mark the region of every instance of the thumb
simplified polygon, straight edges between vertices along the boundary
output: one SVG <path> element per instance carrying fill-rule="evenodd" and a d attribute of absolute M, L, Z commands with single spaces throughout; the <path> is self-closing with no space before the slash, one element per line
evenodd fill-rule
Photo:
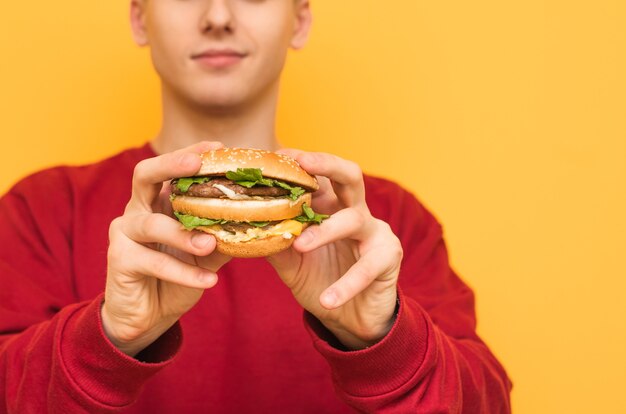
<path fill-rule="evenodd" d="M 271 256 L 266 257 L 266 259 L 276 271 L 278 275 L 288 287 L 292 287 L 299 268 L 301 263 L 302 257 L 301 253 L 297 252 L 292 248 L 288 249 Z"/>
<path fill-rule="evenodd" d="M 196 256 L 196 263 L 198 266 L 211 271 L 212 272 L 217 272 L 218 270 L 232 259 L 232 257 L 222 254 L 216 250 L 209 255 L 205 256 Z"/>

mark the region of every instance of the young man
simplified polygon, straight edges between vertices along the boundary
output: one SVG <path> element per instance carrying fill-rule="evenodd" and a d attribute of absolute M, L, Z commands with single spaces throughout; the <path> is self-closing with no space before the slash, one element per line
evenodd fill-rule
<path fill-rule="evenodd" d="M 87 167 L 50 169 L 21 181 L 0 202 L 0 243 L 7 248 L 0 250 L 0 412 L 295 412 L 299 413 L 384 412 L 509 412 L 510 383 L 500 365 L 475 333 L 473 295 L 450 268 L 438 223 L 410 194 L 388 181 L 363 176 L 356 164 L 328 154 L 289 151 L 309 173 L 319 175 L 322 188 L 313 201 L 315 209 L 333 216 L 321 225 L 308 228 L 287 251 L 266 259 L 232 260 L 215 252 L 215 238 L 206 234 L 185 231 L 171 216 L 164 183 L 174 177 L 193 175 L 200 168 L 199 152 L 222 146 L 278 149 L 274 125 L 280 75 L 288 49 L 305 45 L 312 19 L 308 0 L 131 0 L 131 25 L 137 44 L 150 47 L 154 65 L 162 81 L 163 123 L 160 133 L 148 144 Z"/>

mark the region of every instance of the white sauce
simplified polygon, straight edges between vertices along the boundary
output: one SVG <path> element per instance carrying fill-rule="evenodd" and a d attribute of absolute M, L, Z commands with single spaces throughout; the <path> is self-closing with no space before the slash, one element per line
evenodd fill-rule
<path fill-rule="evenodd" d="M 219 184 L 213 184 L 212 187 L 216 188 L 226 195 L 229 199 L 238 200 L 246 200 L 251 199 L 253 198 L 249 196 L 244 194 L 238 194 L 234 192 L 234 191 L 223 185 Z"/>

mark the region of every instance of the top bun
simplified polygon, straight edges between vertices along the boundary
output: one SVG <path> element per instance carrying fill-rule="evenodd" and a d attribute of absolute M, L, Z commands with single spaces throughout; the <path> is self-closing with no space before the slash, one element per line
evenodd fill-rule
<path fill-rule="evenodd" d="M 229 171 L 235 171 L 239 168 L 256 168 L 261 169 L 264 177 L 277 179 L 296 184 L 310 191 L 315 191 L 320 189 L 316 179 L 310 175 L 292 158 L 285 155 L 258 149 L 228 148 L 221 148 L 223 149 L 211 150 L 201 154 L 202 164 L 200 171 L 195 175 L 222 175 Z"/>

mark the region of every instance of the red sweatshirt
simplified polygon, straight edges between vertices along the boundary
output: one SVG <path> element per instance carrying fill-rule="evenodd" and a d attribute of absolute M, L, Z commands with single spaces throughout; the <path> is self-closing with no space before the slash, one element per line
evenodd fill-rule
<path fill-rule="evenodd" d="M 118 351 L 104 336 L 99 313 L 105 284 L 108 226 L 114 217 L 121 215 L 130 195 L 132 171 L 138 161 L 155 155 L 148 145 L 122 153 L 92 166 L 52 168 L 24 179 L 0 200 L 0 413 L 76 413 L 80 412 L 169 413 L 343 413 L 359 411 L 382 413 L 510 413 L 509 394 L 511 385 L 502 367 L 475 333 L 474 295 L 450 267 L 440 225 L 411 194 L 389 181 L 366 176 L 367 201 L 373 215 L 388 222 L 405 247 L 400 282 L 398 317 L 390 333 L 378 344 L 362 351 L 346 352 L 316 319 L 303 311 L 264 259 L 233 260 L 220 271 L 220 283 L 206 292 L 198 304 L 158 340 L 133 359 Z"/>

